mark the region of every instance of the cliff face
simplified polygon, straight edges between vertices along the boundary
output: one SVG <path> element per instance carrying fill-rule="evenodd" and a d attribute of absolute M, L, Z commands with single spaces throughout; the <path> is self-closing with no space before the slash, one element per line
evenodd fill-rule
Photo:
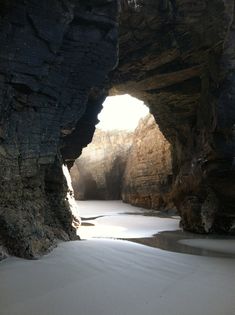
<path fill-rule="evenodd" d="M 157 126 L 154 118 L 151 114 L 142 119 L 140 122 L 134 133 L 133 142 L 127 161 L 122 188 L 122 200 L 131 204 L 148 208 L 159 209 L 172 207 L 172 201 L 170 197 L 172 178 L 172 173 L 171 150 L 169 142 L 164 137 Z"/>
<path fill-rule="evenodd" d="M 76 161 L 70 172 L 76 200 L 77 199 L 93 200 L 98 199 L 109 200 L 121 199 L 125 202 L 138 206 L 160 210 L 161 209 L 174 207 L 171 199 L 172 179 L 172 171 L 171 148 L 169 143 L 164 137 L 156 124 L 154 117 L 150 114 L 140 121 L 134 133 L 130 133 L 122 131 L 106 131 L 96 130 L 92 142 L 87 148 L 83 149 L 82 155 Z"/>
<path fill-rule="evenodd" d="M 80 158 L 76 160 L 70 172 L 71 174 L 72 182 L 76 199 L 97 199 L 110 200 L 121 199 L 122 182 L 128 154 L 133 140 L 133 133 L 124 131 L 104 131 L 97 129 L 94 135 L 92 142 L 88 147 L 84 149 Z"/>
<path fill-rule="evenodd" d="M 124 92 L 143 100 L 150 108 L 163 134 L 172 145 L 173 161 L 173 197 L 182 219 L 182 225 L 185 229 L 200 233 L 232 231 L 235 211 L 235 167 L 234 163 L 235 147 L 235 139 L 234 126 L 235 121 L 234 60 L 235 55 L 234 0 L 197 1 L 193 0 L 172 0 L 128 1 L 122 0 L 123 11 L 120 20 L 119 50 L 120 58 L 118 67 L 111 76 L 112 94 Z"/>
<path fill-rule="evenodd" d="M 53 245 L 56 239 L 68 240 L 77 237 L 72 226 L 73 217 L 66 198 L 67 187 L 61 167 L 63 159 L 70 162 L 91 139 L 99 110 L 105 96 L 104 82 L 107 74 L 117 63 L 117 1 L 89 1 L 29 0 L 24 1 L 14 0 L 0 2 L 0 40 L 1 44 L 0 53 L 0 227 L 0 238 L 9 251 L 17 256 L 34 257 L 44 252 Z"/>
<path fill-rule="evenodd" d="M 147 103 L 163 134 L 172 145 L 173 157 L 173 187 L 174 200 L 181 215 L 183 228 L 197 232 L 230 232 L 234 223 L 235 203 L 235 168 L 234 164 L 235 146 L 234 124 L 235 120 L 235 57 L 235 9 L 234 0 L 151 0 L 147 1 L 139 0 L 54 0 L 48 1 L 24 0 L 2 0 L 0 4 L 0 153 L 0 220 L 2 241 L 14 254 L 30 257 L 37 255 L 51 246 L 55 238 L 70 239 L 76 234 L 71 227 L 72 217 L 66 201 L 66 187 L 61 169 L 62 160 L 70 166 L 79 155 L 82 149 L 91 139 L 102 103 L 109 89 L 113 93 L 129 93 Z M 119 40 L 119 65 L 107 79 L 106 75 L 117 65 L 117 41 Z M 122 7 L 119 21 L 117 16 L 118 4 Z M 120 26 L 119 36 L 117 30 L 119 22 Z"/>

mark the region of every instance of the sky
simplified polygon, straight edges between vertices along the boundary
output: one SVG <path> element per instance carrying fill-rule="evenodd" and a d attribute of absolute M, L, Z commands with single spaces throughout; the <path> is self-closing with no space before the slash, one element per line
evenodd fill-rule
<path fill-rule="evenodd" d="M 112 130 L 116 129 L 121 130 L 134 130 L 137 126 L 140 118 L 144 117 L 150 112 L 146 105 L 141 101 L 129 95 L 125 94 L 126 95 L 107 97 L 103 105 L 103 109 L 99 115 L 98 118 L 101 122 L 95 126 L 98 128 L 104 130 Z"/>

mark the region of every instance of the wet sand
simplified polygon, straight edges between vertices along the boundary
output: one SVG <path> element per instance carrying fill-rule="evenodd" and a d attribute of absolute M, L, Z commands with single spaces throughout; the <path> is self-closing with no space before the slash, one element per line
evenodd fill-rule
<path fill-rule="evenodd" d="M 117 239 L 126 238 L 130 238 L 149 237 L 158 232 L 178 229 L 179 221 L 178 217 L 176 219 L 169 217 L 158 217 L 152 215 L 148 216 L 149 211 L 131 206 L 117 201 L 91 201 L 87 202 L 77 202 L 80 209 L 82 221 L 82 226 L 77 231 L 77 233 L 81 239 L 104 238 L 113 238 Z"/>
<path fill-rule="evenodd" d="M 235 252 L 232 250 L 233 246 L 235 250 L 235 237 L 227 237 L 221 238 L 221 236 L 216 235 L 210 236 L 206 236 L 185 232 L 179 230 L 177 231 L 169 231 L 161 232 L 151 237 L 141 238 L 122 238 L 125 240 L 156 248 L 168 251 L 179 253 L 194 255 L 214 257 L 231 258 L 235 258 Z M 210 248 L 210 241 L 217 240 L 217 247 L 219 242 L 225 242 L 232 241 L 230 249 L 230 253 L 222 248 L 216 250 L 210 249 L 203 248 L 202 243 L 199 242 L 196 248 L 192 240 L 201 241 L 205 241 L 208 245 L 209 248 Z M 184 241 L 189 242 L 185 245 Z"/>
<path fill-rule="evenodd" d="M 82 211 L 82 226 L 85 228 L 78 230 L 78 234 L 83 236 L 82 239 L 104 238 L 124 240 L 168 251 L 186 254 L 203 256 L 229 258 L 235 258 L 235 236 L 207 235 L 201 235 L 183 231 L 179 227 L 179 218 L 174 211 L 170 211 L 163 213 L 158 211 L 138 208 L 125 204 L 120 201 L 89 201 L 87 202 L 77 202 Z"/>

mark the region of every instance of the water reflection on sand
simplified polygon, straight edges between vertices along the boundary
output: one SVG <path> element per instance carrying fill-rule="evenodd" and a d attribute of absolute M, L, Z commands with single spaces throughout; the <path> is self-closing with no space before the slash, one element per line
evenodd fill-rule
<path fill-rule="evenodd" d="M 216 257 L 235 258 L 235 237 L 230 236 L 212 235 L 200 235 L 187 232 L 180 230 L 179 225 L 179 217 L 172 212 L 165 214 L 158 212 L 135 207 L 125 204 L 120 201 L 79 201 L 78 204 L 80 210 L 80 214 L 82 218 L 82 227 L 78 229 L 78 233 L 81 239 L 103 238 L 120 239 L 128 240 L 134 242 L 168 251 L 187 254 L 195 255 Z"/>

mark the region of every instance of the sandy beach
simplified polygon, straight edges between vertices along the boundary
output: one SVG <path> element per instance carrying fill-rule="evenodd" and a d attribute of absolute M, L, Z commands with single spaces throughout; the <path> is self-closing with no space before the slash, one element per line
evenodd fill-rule
<path fill-rule="evenodd" d="M 54 251 L 38 260 L 31 261 L 12 257 L 0 262 L 0 295 L 1 315 L 125 315 L 222 315 L 235 315 L 234 287 L 235 283 L 235 262 L 233 258 L 227 258 L 192 255 L 171 252 L 126 241 L 110 239 L 98 239 L 90 238 L 85 240 L 65 243 L 61 243 Z M 234 253 L 235 241 L 231 240 L 225 243 L 187 240 L 187 245 L 207 248 L 207 249 L 223 251 L 224 246 L 226 252 Z M 164 218 L 160 218 L 159 227 L 165 224 L 168 229 L 170 225 Z M 88 216 L 95 214 L 87 212 Z M 139 210 L 133 207 L 133 211 Z M 90 225 L 90 229 L 95 227 Z M 177 221 L 169 218 L 168 220 Z"/>

